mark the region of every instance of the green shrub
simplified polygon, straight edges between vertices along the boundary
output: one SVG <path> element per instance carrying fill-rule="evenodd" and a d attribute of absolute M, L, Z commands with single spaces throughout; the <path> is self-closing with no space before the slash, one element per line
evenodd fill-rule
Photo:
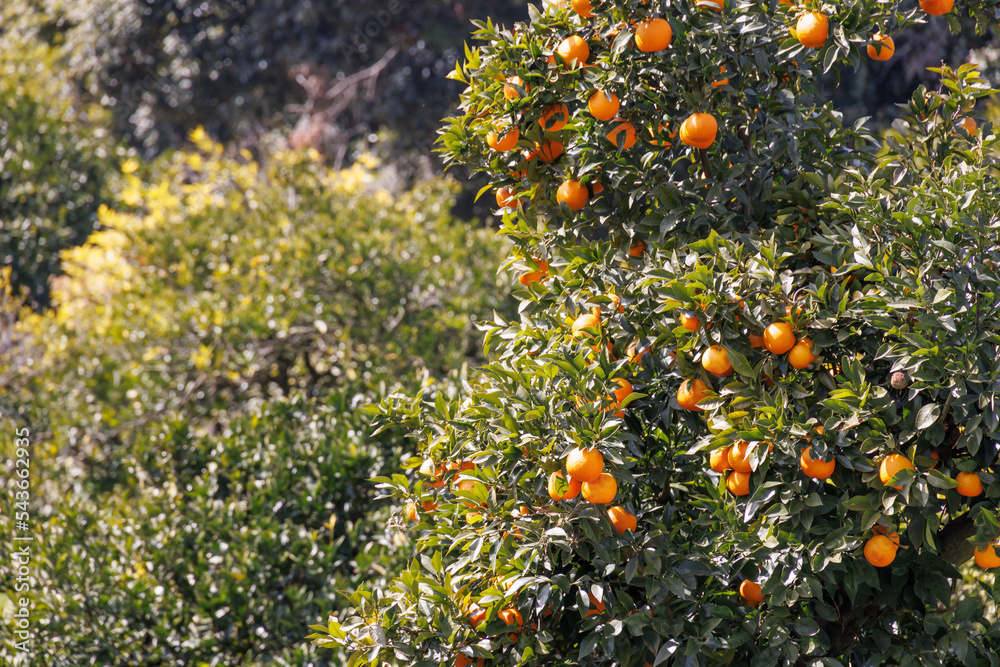
<path fill-rule="evenodd" d="M 79 103 L 68 80 L 57 74 L 62 68 L 52 52 L 41 46 L 0 34 L 0 150 L 0 266 L 11 266 L 13 284 L 28 289 L 31 304 L 38 308 L 48 303 L 48 278 L 59 270 L 59 251 L 83 242 L 94 228 L 97 208 L 105 190 L 105 182 L 114 150 L 105 127 L 108 116 L 98 106 Z"/>
<path fill-rule="evenodd" d="M 101 208 L 102 230 L 65 256 L 65 276 L 54 285 L 55 311 L 23 315 L 0 367 L 0 429 L 26 425 L 33 431 L 38 559 L 34 594 L 37 665 L 336 665 L 342 662 L 303 643 L 307 623 L 323 622 L 359 580 L 377 581 L 397 570 L 407 553 L 391 522 L 391 507 L 377 505 L 368 478 L 397 469 L 405 446 L 400 430 L 373 433 L 364 403 L 382 398 L 394 385 L 414 388 L 426 376 L 458 378 L 477 346 L 474 322 L 505 304 L 495 268 L 503 249 L 487 232 L 457 225 L 447 212 L 455 185 L 435 180 L 394 198 L 376 189 L 376 171 L 360 165 L 341 173 L 327 169 L 314 155 L 276 154 L 263 166 L 244 155 L 230 158 L 199 132 L 192 137 L 199 151 L 176 154 L 150 168 L 126 162 L 116 210 Z M 14 587 L 7 573 L 0 575 L 0 596 Z M 12 658 L 12 647 L 3 646 L 0 657 Z M 0 527 L 12 530 L 5 510 Z"/>

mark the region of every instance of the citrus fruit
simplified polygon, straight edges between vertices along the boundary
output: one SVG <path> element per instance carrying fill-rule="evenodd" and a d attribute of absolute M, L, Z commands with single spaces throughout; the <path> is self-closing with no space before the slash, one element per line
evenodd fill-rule
<path fill-rule="evenodd" d="M 703 113 L 695 113 L 684 120 L 679 131 L 679 136 L 682 143 L 697 148 L 706 149 L 711 146 L 716 137 L 718 126 L 717 122 L 711 114 Z"/>
<path fill-rule="evenodd" d="M 473 628 L 477 627 L 485 620 L 487 613 L 485 609 L 475 606 L 470 613 L 468 617 L 469 621 Z"/>
<path fill-rule="evenodd" d="M 943 15 L 951 11 L 954 4 L 954 0 L 920 0 L 919 5 L 927 14 L 936 16 Z"/>
<path fill-rule="evenodd" d="M 652 18 L 641 22 L 636 26 L 635 33 L 635 42 L 638 49 L 644 52 L 656 52 L 667 48 L 671 42 L 672 36 L 672 29 L 668 21 L 662 18 Z"/>
<path fill-rule="evenodd" d="M 620 408 L 622 403 L 633 391 L 632 385 L 629 381 L 622 378 L 616 378 L 612 380 L 619 387 L 613 391 L 613 395 L 608 397 L 615 401 L 613 407 Z M 620 410 L 614 414 L 615 416 L 620 417 L 624 416 Z"/>
<path fill-rule="evenodd" d="M 539 118 L 539 125 L 544 131 L 551 132 L 556 132 L 562 130 L 566 125 L 570 116 L 568 107 L 564 104 L 556 104 L 547 106 Z"/>
<path fill-rule="evenodd" d="M 550 474 L 548 485 L 548 491 L 549 495 L 552 500 L 567 500 L 575 498 L 579 495 L 580 489 L 580 482 L 572 477 L 565 483 L 562 472 L 557 471 Z"/>
<path fill-rule="evenodd" d="M 756 607 L 766 598 L 761 592 L 761 586 L 755 582 L 746 580 L 741 583 L 739 590 L 740 594 L 743 599 L 749 606 Z"/>
<path fill-rule="evenodd" d="M 523 80 L 518 75 L 514 75 L 507 78 L 504 88 L 504 95 L 506 99 L 513 100 L 522 96 L 522 92 L 519 91 L 518 88 L 522 89 L 524 94 L 526 95 L 529 89 Z"/>
<path fill-rule="evenodd" d="M 636 141 L 636 133 L 635 128 L 631 122 L 622 120 L 621 119 L 613 129 L 606 134 L 606 138 L 614 145 L 624 150 L 632 147 Z"/>
<path fill-rule="evenodd" d="M 980 478 L 976 473 L 968 472 L 959 472 L 955 478 L 959 485 L 956 489 L 959 495 L 966 497 L 974 497 L 983 493 L 983 486 Z"/>
<path fill-rule="evenodd" d="M 729 360 L 727 350 L 719 345 L 712 345 L 703 353 L 701 362 L 704 369 L 717 377 L 726 377 L 732 374 L 734 370 Z"/>
<path fill-rule="evenodd" d="M 721 473 L 731 469 L 733 469 L 728 459 L 732 446 L 728 446 L 711 451 L 710 457 L 710 466 L 713 471 Z"/>
<path fill-rule="evenodd" d="M 523 618 L 521 614 L 517 609 L 508 608 L 499 612 L 498 617 L 505 622 L 507 626 L 515 626 L 519 631 L 523 626 Z M 516 641 L 517 634 L 516 632 L 510 635 L 511 641 Z"/>
<path fill-rule="evenodd" d="M 791 325 L 785 322 L 774 322 L 765 329 L 763 338 L 764 346 L 771 352 L 775 354 L 783 354 L 789 351 L 795 344 L 795 337 L 793 329 Z"/>
<path fill-rule="evenodd" d="M 583 208 L 587 203 L 589 197 L 589 193 L 588 189 L 577 181 L 570 179 L 562 183 L 557 190 L 557 201 L 560 203 L 566 203 L 572 211 L 577 211 Z"/>
<path fill-rule="evenodd" d="M 644 355 L 651 351 L 651 345 L 641 345 L 638 340 L 634 340 L 629 346 L 627 350 L 627 357 L 630 363 L 635 364 L 640 364 Z"/>
<path fill-rule="evenodd" d="M 532 271 L 521 275 L 518 279 L 523 286 L 527 286 L 533 283 L 543 281 L 547 279 L 548 269 L 548 263 L 544 260 L 532 260 L 538 267 L 536 271 Z"/>
<path fill-rule="evenodd" d="M 583 498 L 589 502 L 596 504 L 610 503 L 615 498 L 617 491 L 617 483 L 614 477 L 608 473 L 602 473 L 593 481 L 581 483 L 581 491 Z"/>
<path fill-rule="evenodd" d="M 590 0 L 571 0 L 571 7 L 575 13 L 584 18 L 590 18 L 594 16 L 592 12 L 592 5 Z"/>
<path fill-rule="evenodd" d="M 900 454 L 890 454 L 881 462 L 879 473 L 880 479 L 882 483 L 888 485 L 888 483 L 900 470 L 915 470 L 913 463 L 907 458 Z M 902 488 L 902 485 L 892 487 L 898 490 Z"/>
<path fill-rule="evenodd" d="M 817 48 L 823 46 L 828 36 L 828 20 L 826 15 L 821 12 L 814 11 L 801 15 L 796 22 L 795 35 L 799 42 L 808 48 Z"/>
<path fill-rule="evenodd" d="M 673 145 L 673 140 L 677 135 L 677 131 L 668 131 L 668 127 L 665 123 L 660 123 L 657 129 L 649 128 L 649 133 L 651 137 L 650 142 L 653 145 L 665 148 L 671 148 Z"/>
<path fill-rule="evenodd" d="M 578 447 L 570 451 L 566 461 L 566 470 L 573 479 L 582 483 L 597 481 L 603 473 L 603 455 L 596 449 L 582 449 Z"/>
<path fill-rule="evenodd" d="M 696 330 L 700 324 L 700 320 L 698 317 L 684 314 L 681 313 L 680 322 L 683 327 L 688 330 Z"/>
<path fill-rule="evenodd" d="M 564 61 L 570 67 L 579 67 L 586 63 L 590 54 L 590 50 L 586 41 L 578 35 L 571 35 L 563 40 L 557 48 L 556 52 Z"/>
<path fill-rule="evenodd" d="M 511 150 L 516 144 L 519 138 L 519 131 L 516 127 L 512 127 L 505 130 L 493 130 L 488 133 L 487 138 L 488 145 L 494 150 L 501 152 L 505 152 Z"/>
<path fill-rule="evenodd" d="M 613 506 L 608 511 L 609 518 L 619 534 L 623 534 L 628 530 L 636 531 L 637 525 L 637 521 L 636 517 L 620 506 Z"/>
<path fill-rule="evenodd" d="M 724 77 L 720 79 L 710 83 L 714 88 L 718 88 L 722 86 L 727 85 L 729 81 L 728 77 Z M 723 75 L 727 73 L 727 69 L 724 64 L 720 67 L 720 71 Z"/>
<path fill-rule="evenodd" d="M 804 474 L 812 479 L 824 480 L 830 477 L 835 470 L 836 464 L 832 458 L 828 462 L 817 459 L 813 459 L 810 454 L 811 447 L 806 447 L 800 456 L 800 467 Z"/>
<path fill-rule="evenodd" d="M 957 125 L 964 129 L 971 135 L 975 134 L 977 127 L 977 123 L 972 117 L 966 117 L 959 121 Z"/>
<path fill-rule="evenodd" d="M 511 207 L 516 207 L 517 203 L 516 197 L 516 193 L 513 188 L 506 186 L 502 186 L 496 190 L 496 200 L 498 207 L 502 208 Z"/>
<path fill-rule="evenodd" d="M 605 121 L 610 120 L 616 116 L 620 107 L 620 102 L 617 96 L 612 93 L 609 95 L 603 91 L 598 90 L 589 97 L 587 109 L 590 114 L 599 120 Z"/>
<path fill-rule="evenodd" d="M 585 313 L 577 317 L 572 324 L 572 334 L 574 338 L 580 338 L 581 334 L 587 334 L 586 329 L 600 329 L 601 324 L 598 315 L 591 313 Z"/>
<path fill-rule="evenodd" d="M 864 549 L 864 555 L 867 561 L 877 567 L 884 567 L 892 563 L 895 557 L 898 548 L 888 536 L 884 535 L 875 535 L 866 542 Z"/>
<path fill-rule="evenodd" d="M 426 482 L 429 487 L 434 488 L 444 487 L 444 482 L 440 479 L 444 472 L 444 468 L 441 466 L 436 466 L 433 460 L 428 457 L 422 463 L 419 469 L 419 474 L 427 477 L 431 477 L 435 480 L 431 482 Z"/>
<path fill-rule="evenodd" d="M 705 398 L 707 387 L 703 381 L 697 378 L 685 380 L 678 389 L 677 400 L 680 406 L 685 409 L 695 411 L 700 411 L 704 409 L 699 407 L 698 403 Z"/>
<path fill-rule="evenodd" d="M 728 476 L 726 484 L 728 490 L 736 496 L 741 496 L 748 495 L 750 490 L 749 483 L 750 477 L 750 473 L 734 471 Z"/>
<path fill-rule="evenodd" d="M 885 535 L 898 547 L 900 543 L 900 538 L 898 532 L 892 532 L 890 535 L 888 528 L 880 525 L 875 525 L 872 529 L 873 534 L 880 535 Z"/>
<path fill-rule="evenodd" d="M 748 337 L 750 344 L 751 349 L 763 347 L 764 345 L 764 340 L 762 336 L 758 336 L 754 334 L 750 333 Z"/>
<path fill-rule="evenodd" d="M 724 5 L 724 0 L 698 0 L 697 5 L 698 8 L 704 10 L 709 10 L 717 12 L 722 12 Z"/>
<path fill-rule="evenodd" d="M 545 139 L 540 143 L 536 143 L 531 157 L 537 157 L 542 161 L 548 163 L 555 161 L 563 152 L 564 148 L 562 143 L 553 139 Z"/>
<path fill-rule="evenodd" d="M 867 53 L 870 58 L 879 61 L 886 61 L 892 58 L 894 51 L 894 41 L 891 37 L 877 32 L 867 46 Z"/>
<path fill-rule="evenodd" d="M 641 239 L 637 239 L 632 245 L 628 253 L 630 257 L 641 257 L 645 252 L 648 246 L 645 241 Z"/>
<path fill-rule="evenodd" d="M 743 473 L 750 473 L 753 469 L 749 457 L 749 443 L 745 441 L 740 441 L 731 447 L 727 457 L 729 465 L 733 470 Z"/>
<path fill-rule="evenodd" d="M 812 343 L 810 339 L 806 338 L 799 339 L 788 353 L 788 363 L 797 369 L 806 369 L 816 359 L 816 355 L 812 351 Z"/>
<path fill-rule="evenodd" d="M 409 502 L 406 506 L 405 511 L 405 515 L 407 519 L 414 522 L 418 521 L 417 506 L 415 502 Z"/>
<path fill-rule="evenodd" d="M 484 664 L 484 659 L 475 660 L 463 654 L 458 654 L 453 665 L 456 667 L 468 667 L 474 665 L 477 667 L 482 667 Z"/>
<path fill-rule="evenodd" d="M 1000 567 L 1000 557 L 996 552 L 995 545 L 989 545 L 982 549 L 976 548 L 974 555 L 976 564 L 984 569 L 988 569 Z"/>

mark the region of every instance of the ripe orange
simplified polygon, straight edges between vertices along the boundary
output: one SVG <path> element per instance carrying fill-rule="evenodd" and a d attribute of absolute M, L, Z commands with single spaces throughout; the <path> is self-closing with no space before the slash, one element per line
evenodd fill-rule
<path fill-rule="evenodd" d="M 498 617 L 505 622 L 507 626 L 516 626 L 517 630 L 523 629 L 523 618 L 521 614 L 517 609 L 508 608 L 499 612 Z M 511 641 L 516 641 L 517 637 L 517 632 L 510 634 Z"/>
<path fill-rule="evenodd" d="M 795 36 L 799 42 L 808 48 L 817 48 L 823 46 L 828 36 L 828 20 L 826 15 L 821 12 L 813 11 L 802 15 L 798 19 L 795 30 Z"/>
<path fill-rule="evenodd" d="M 797 369 L 801 370 L 807 368 L 816 359 L 816 355 L 812 351 L 812 343 L 810 339 L 806 338 L 799 339 L 788 353 L 788 360 L 790 365 Z"/>
<path fill-rule="evenodd" d="M 444 486 L 444 482 L 440 479 L 444 472 L 444 468 L 441 466 L 436 466 L 433 460 L 428 457 L 423 462 L 419 470 L 419 474 L 428 477 L 433 477 L 435 481 L 429 482 L 425 482 L 430 488 L 438 488 Z"/>
<path fill-rule="evenodd" d="M 954 4 L 954 0 L 920 0 L 919 2 L 920 6 L 927 14 L 936 16 L 943 15 L 951 11 Z"/>
<path fill-rule="evenodd" d="M 630 257 L 641 257 L 645 252 L 648 246 L 645 241 L 641 239 L 637 239 L 632 245 L 628 253 Z"/>
<path fill-rule="evenodd" d="M 557 201 L 560 203 L 566 203 L 572 211 L 578 211 L 586 205 L 589 198 L 589 193 L 588 189 L 577 181 L 570 179 L 562 183 L 557 190 Z"/>
<path fill-rule="evenodd" d="M 619 534 L 623 534 L 628 530 L 636 531 L 637 525 L 637 521 L 636 517 L 620 506 L 613 506 L 608 511 L 609 518 Z"/>
<path fill-rule="evenodd" d="M 496 190 L 496 201 L 499 208 L 513 207 L 517 207 L 516 192 L 513 188 L 507 186 L 502 186 Z"/>
<path fill-rule="evenodd" d="M 682 143 L 697 148 L 706 149 L 714 143 L 718 128 L 718 123 L 711 114 L 703 113 L 695 113 L 684 120 L 680 128 L 679 135 Z"/>
<path fill-rule="evenodd" d="M 563 40 L 557 48 L 556 52 L 565 62 L 568 67 L 578 67 L 584 65 L 587 61 L 590 54 L 590 50 L 586 41 L 578 35 L 571 35 Z"/>
<path fill-rule="evenodd" d="M 864 555 L 867 561 L 877 567 L 885 567 L 892 563 L 896 555 L 898 548 L 888 536 L 884 535 L 875 535 L 868 540 L 864 548 Z"/>
<path fill-rule="evenodd" d="M 971 135 L 975 134 L 977 127 L 977 123 L 973 118 L 969 117 L 965 117 L 957 123 L 959 127 L 961 127 L 967 131 Z"/>
<path fill-rule="evenodd" d="M 705 398 L 707 387 L 703 381 L 697 378 L 685 380 L 678 390 L 677 399 L 680 406 L 685 409 L 695 411 L 701 411 L 704 409 L 699 407 L 698 403 Z"/>
<path fill-rule="evenodd" d="M 867 46 L 867 53 L 870 58 L 879 61 L 886 61 L 892 58 L 894 54 L 894 40 L 889 36 L 877 32 Z"/>
<path fill-rule="evenodd" d="M 547 279 L 548 269 L 547 261 L 534 259 L 536 260 L 531 260 L 537 265 L 538 270 L 529 272 L 521 275 L 518 279 L 522 285 L 527 286 L 535 282 L 542 282 Z"/>
<path fill-rule="evenodd" d="M 489 132 L 487 136 L 487 144 L 494 150 L 501 152 L 505 152 L 511 150 L 516 144 L 519 138 L 519 131 L 517 127 L 512 127 L 502 131 L 495 129 Z"/>
<path fill-rule="evenodd" d="M 728 353 L 726 349 L 719 345 L 712 345 L 702 355 L 702 364 L 703 368 L 717 377 L 726 377 L 733 373 L 734 370 L 728 358 Z"/>
<path fill-rule="evenodd" d="M 638 340 L 634 340 L 629 346 L 627 350 L 627 357 L 630 363 L 635 364 L 640 364 L 644 355 L 651 351 L 651 345 L 640 346 L 640 342 Z"/>
<path fill-rule="evenodd" d="M 596 504 L 601 504 L 613 502 L 617 492 L 617 483 L 614 477 L 608 473 L 602 473 L 593 481 L 581 483 L 581 490 L 583 498 L 589 502 Z"/>
<path fill-rule="evenodd" d="M 603 613 L 605 609 L 605 604 L 593 595 L 588 593 L 590 603 L 590 607 L 586 613 L 585 618 Z"/>
<path fill-rule="evenodd" d="M 813 459 L 810 454 L 811 447 L 806 447 L 800 456 L 800 467 L 804 474 L 812 479 L 824 480 L 830 477 L 834 471 L 836 466 L 835 460 L 825 461 L 818 459 Z"/>
<path fill-rule="evenodd" d="M 783 354 L 789 351 L 795 344 L 795 336 L 792 326 L 787 322 L 773 322 L 764 332 L 764 346 L 771 352 L 775 354 Z"/>
<path fill-rule="evenodd" d="M 614 400 L 614 405 L 611 407 L 620 408 L 622 403 L 633 391 L 632 385 L 628 380 L 621 378 L 616 378 L 612 380 L 615 384 L 619 385 L 608 398 Z M 614 414 L 617 417 L 625 416 L 623 412 L 620 410 Z"/>
<path fill-rule="evenodd" d="M 415 502 L 409 502 L 406 506 L 405 511 L 405 515 L 407 519 L 414 522 L 418 521 L 417 506 Z"/>
<path fill-rule="evenodd" d="M 562 143 L 553 139 L 545 139 L 540 143 L 536 143 L 534 152 L 528 157 L 537 157 L 542 161 L 548 163 L 555 161 L 563 153 L 564 147 Z"/>
<path fill-rule="evenodd" d="M 741 496 L 748 495 L 750 491 L 749 483 L 750 477 L 750 473 L 734 471 L 728 476 L 726 484 L 728 490 L 736 496 Z"/>
<path fill-rule="evenodd" d="M 764 338 L 751 333 L 748 336 L 748 338 L 750 343 L 751 349 L 762 347 L 764 346 Z"/>
<path fill-rule="evenodd" d="M 631 122 L 622 120 L 610 131 L 606 135 L 607 139 L 621 149 L 629 149 L 636 143 L 636 133 L 634 125 Z M 624 136 L 620 135 L 624 131 Z"/>
<path fill-rule="evenodd" d="M 564 104 L 556 104 L 547 106 L 539 118 L 539 125 L 544 131 L 555 132 L 562 130 L 566 125 L 569 119 L 570 115 L 568 107 Z"/>
<path fill-rule="evenodd" d="M 649 133 L 651 137 L 650 142 L 653 145 L 665 148 L 670 148 L 674 145 L 672 140 L 676 138 L 677 134 L 676 130 L 668 132 L 668 127 L 665 123 L 660 123 L 657 129 L 649 128 Z"/>
<path fill-rule="evenodd" d="M 624 306 L 620 302 L 620 298 L 617 294 L 613 293 L 608 294 L 608 298 L 611 300 L 613 309 L 620 314 L 624 313 Z"/>
<path fill-rule="evenodd" d="M 898 532 L 893 532 L 890 534 L 887 528 L 883 526 L 879 525 L 875 525 L 872 529 L 873 534 L 878 535 L 885 535 L 898 547 L 900 543 L 900 538 Z"/>
<path fill-rule="evenodd" d="M 732 446 L 722 447 L 711 452 L 710 457 L 710 466 L 713 471 L 721 473 L 731 469 L 732 467 L 728 459 Z"/>
<path fill-rule="evenodd" d="M 506 99 L 513 100 L 522 96 L 522 94 L 515 86 L 520 87 L 524 92 L 525 96 L 529 90 L 529 88 L 519 76 L 514 75 L 506 78 L 507 85 L 504 86 L 504 95 Z"/>
<path fill-rule="evenodd" d="M 680 317 L 680 322 L 683 327 L 688 330 L 696 330 L 700 323 L 699 317 L 687 315 L 682 313 Z"/>
<path fill-rule="evenodd" d="M 741 596 L 748 605 L 756 608 L 766 597 L 761 592 L 761 586 L 755 582 L 746 580 L 741 583 L 739 590 Z"/>
<path fill-rule="evenodd" d="M 475 606 L 468 617 L 473 628 L 477 627 L 485 620 L 487 613 L 485 609 Z"/>
<path fill-rule="evenodd" d="M 571 0 L 571 6 L 574 12 L 584 18 L 591 18 L 595 15 L 592 12 L 592 5 L 590 0 Z"/>
<path fill-rule="evenodd" d="M 668 21 L 662 18 L 652 18 L 641 22 L 636 26 L 635 35 L 635 42 L 638 49 L 644 52 L 656 52 L 667 48 L 671 42 L 672 36 L 672 29 Z"/>
<path fill-rule="evenodd" d="M 554 500 L 567 500 L 575 498 L 579 495 L 580 489 L 580 481 L 570 476 L 568 483 L 564 481 L 562 472 L 557 471 L 550 474 L 548 485 L 548 492 L 550 497 Z"/>
<path fill-rule="evenodd" d="M 698 0 L 697 5 L 698 8 L 704 10 L 709 10 L 717 12 L 722 12 L 724 5 L 724 0 Z"/>
<path fill-rule="evenodd" d="M 590 96 L 587 107 L 590 114 L 599 120 L 605 121 L 610 120 L 616 116 L 620 107 L 620 102 L 618 97 L 612 93 L 610 96 L 603 91 L 599 90 Z"/>
<path fill-rule="evenodd" d="M 598 449 L 581 449 L 577 447 L 569 453 L 566 463 L 566 470 L 573 479 L 582 483 L 597 481 L 603 473 L 604 458 Z"/>
<path fill-rule="evenodd" d="M 727 85 L 729 81 L 728 77 L 724 77 L 716 81 L 714 81 L 710 84 L 715 88 L 718 88 L 722 86 Z M 723 64 L 720 68 L 721 74 L 727 74 L 727 68 Z"/>
<path fill-rule="evenodd" d="M 574 338 L 580 338 L 581 334 L 590 335 L 584 330 L 589 329 L 601 329 L 601 323 L 598 315 L 593 313 L 585 313 L 576 318 L 572 326 L 572 334 Z"/>
<path fill-rule="evenodd" d="M 437 509 L 437 503 L 432 500 L 425 500 L 420 503 L 423 509 L 428 512 L 432 512 Z"/>
<path fill-rule="evenodd" d="M 881 462 L 879 474 L 882 483 L 888 485 L 888 483 L 900 470 L 915 470 L 913 463 L 907 458 L 900 454 L 891 454 Z M 902 485 L 892 487 L 898 490 L 902 488 Z"/>
<path fill-rule="evenodd" d="M 477 667 L 482 667 L 484 664 L 484 659 L 479 659 L 474 661 L 474 659 L 460 653 L 455 660 L 454 667 L 467 667 L 474 665 Z"/>
<path fill-rule="evenodd" d="M 749 457 L 749 444 L 745 441 L 740 441 L 732 446 L 728 454 L 728 462 L 731 468 L 737 472 L 746 473 L 752 472 L 753 469 Z"/>
<path fill-rule="evenodd" d="M 955 478 L 959 485 L 956 489 L 959 495 L 966 497 L 975 497 L 983 493 L 983 486 L 980 478 L 976 473 L 968 472 L 959 472 Z"/>
<path fill-rule="evenodd" d="M 987 569 L 996 568 L 1000 567 L 1000 555 L 997 554 L 994 545 L 989 545 L 982 549 L 976 548 L 974 556 L 978 566 Z"/>

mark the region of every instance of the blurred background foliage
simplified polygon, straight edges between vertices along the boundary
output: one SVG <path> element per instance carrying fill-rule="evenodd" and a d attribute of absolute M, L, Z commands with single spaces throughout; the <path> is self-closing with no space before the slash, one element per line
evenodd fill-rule
<path fill-rule="evenodd" d="M 393 197 L 381 188 L 377 163 L 363 156 L 349 170 L 333 171 L 316 152 L 273 152 L 264 166 L 244 154 L 230 156 L 198 130 L 191 150 L 172 153 L 147 166 L 127 159 L 113 189 L 113 203 L 99 209 L 100 227 L 84 245 L 64 253 L 64 274 L 53 282 L 54 310 L 20 312 L 0 364 L 2 428 L 29 427 L 35 448 L 35 513 L 40 543 L 36 553 L 35 624 L 41 633 L 34 665 L 340 664 L 304 643 L 305 621 L 320 622 L 342 603 L 335 592 L 390 575 L 408 555 L 390 525 L 391 507 L 375 503 L 370 477 L 396 470 L 408 446 L 397 431 L 373 434 L 365 404 L 400 386 L 411 391 L 433 376 L 453 388 L 481 348 L 474 322 L 504 307 L 505 280 L 495 274 L 505 250 L 488 229 L 470 229 L 449 215 L 455 184 L 433 178 Z M 13 582 L 5 570 L 0 591 L 11 591 Z M 11 542 L 3 543 L 0 559 L 10 559 Z M 13 659 L 9 646 L 1 646 L 0 658 Z"/>
<path fill-rule="evenodd" d="M 440 163 L 430 150 L 442 117 L 452 112 L 462 85 L 443 78 L 461 57 L 473 17 L 508 24 L 527 18 L 526 0 L 389 0 L 383 3 L 295 0 L 3 0 L 0 10 L 0 254 L 7 291 L 0 314 L 0 428 L 31 427 L 39 550 L 36 665 L 160 665 L 339 664 L 337 656 L 313 656 L 304 625 L 339 607 L 336 591 L 391 575 L 409 553 L 393 536 L 391 509 L 374 504 L 368 478 L 391 471 L 412 447 L 392 430 L 373 436 L 363 405 L 400 386 L 410 392 L 428 377 L 454 388 L 467 364 L 477 363 L 482 339 L 471 323 L 508 308 L 505 280 L 494 275 L 505 251 L 474 219 L 489 215 L 489 197 L 472 205 L 481 182 L 455 170 L 460 185 L 440 179 Z M 933 78 L 924 67 L 973 59 L 999 84 L 995 36 L 952 36 L 941 21 L 896 35 L 897 58 L 829 79 L 827 90 L 849 117 L 872 115 L 886 128 L 895 115 L 893 104 Z M 9 613 L 10 571 L 0 571 L 0 616 Z M 0 660 L 11 659 L 10 645 L 2 644 Z M 0 528 L 11 531 L 5 506 Z"/>

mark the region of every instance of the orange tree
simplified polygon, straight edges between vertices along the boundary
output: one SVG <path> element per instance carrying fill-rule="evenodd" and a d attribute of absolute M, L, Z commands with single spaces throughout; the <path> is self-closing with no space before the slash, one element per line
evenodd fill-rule
<path fill-rule="evenodd" d="M 355 592 L 352 613 L 315 627 L 314 642 L 350 653 L 347 664 L 468 665 L 997 665 L 1000 639 L 988 569 L 997 566 L 998 455 L 1000 348 L 1000 188 L 996 181 L 997 139 L 990 124 L 971 123 L 977 99 L 992 93 L 971 66 L 940 68 L 940 90 L 918 90 L 884 139 L 813 100 L 818 74 L 882 54 L 883 38 L 914 22 L 988 16 L 996 3 L 952 8 L 950 1 L 727 2 L 578 0 L 530 10 L 530 21 L 508 29 L 479 23 L 480 44 L 452 76 L 466 83 L 461 116 L 450 120 L 440 139 L 446 157 L 490 175 L 513 251 L 506 265 L 520 275 L 520 317 L 484 324 L 488 363 L 455 398 L 428 389 L 416 400 L 396 397 L 379 406 L 379 420 L 410 427 L 418 447 L 406 474 L 376 480 L 388 494 L 410 501 L 399 525 L 415 532 L 420 555 L 388 589 Z M 957 591 L 958 566 L 968 562 L 985 595 Z"/>

